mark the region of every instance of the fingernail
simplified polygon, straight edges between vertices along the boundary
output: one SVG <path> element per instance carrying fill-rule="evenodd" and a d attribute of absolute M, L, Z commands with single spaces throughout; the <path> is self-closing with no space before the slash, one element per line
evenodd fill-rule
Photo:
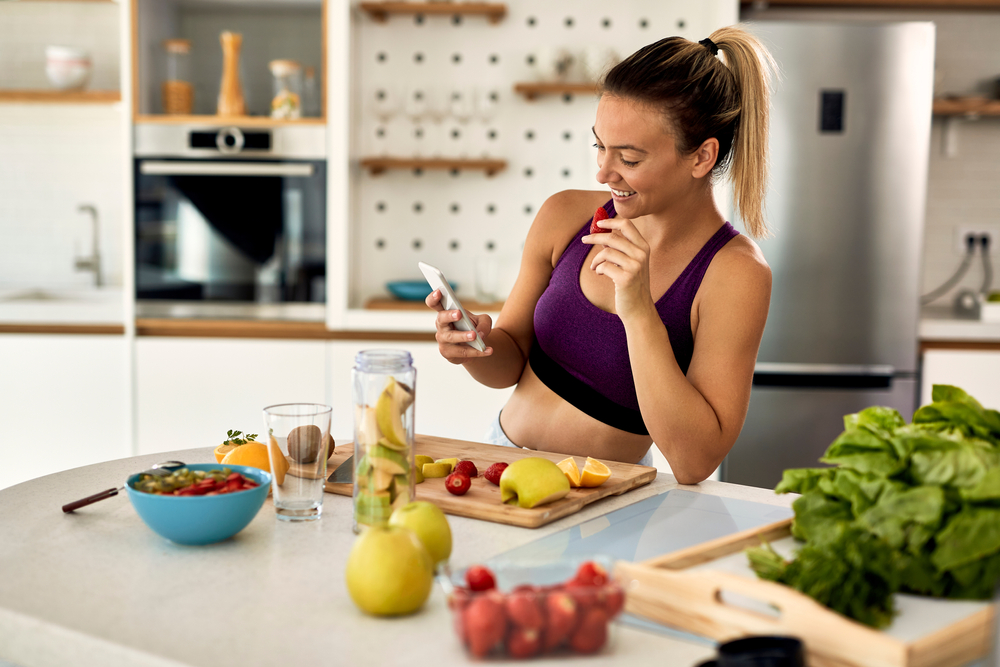
<path fill-rule="evenodd" d="M 460 313 L 456 312 L 455 311 L 452 315 L 452 319 L 457 320 L 460 318 Z"/>
<path fill-rule="evenodd" d="M 475 338 L 475 334 L 474 333 L 470 333 L 466 335 L 467 339 L 471 340 Z"/>

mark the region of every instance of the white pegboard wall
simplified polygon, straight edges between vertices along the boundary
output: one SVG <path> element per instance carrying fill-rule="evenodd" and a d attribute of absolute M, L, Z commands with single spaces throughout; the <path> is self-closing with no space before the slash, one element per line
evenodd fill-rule
<path fill-rule="evenodd" d="M 595 181 L 596 161 L 591 130 L 598 101 L 591 95 L 543 96 L 531 102 L 513 91 L 516 83 L 551 78 L 538 70 L 562 48 L 579 60 L 589 46 L 610 49 L 623 58 L 642 46 L 671 34 L 699 40 L 720 26 L 736 23 L 739 3 L 734 0 L 631 0 L 611 6 L 595 0 L 579 0 L 542 3 L 512 0 L 505 18 L 496 25 L 479 16 L 392 16 L 383 24 L 356 10 L 353 25 L 356 59 L 352 89 L 356 156 L 492 157 L 507 160 L 507 169 L 489 178 L 481 171 L 445 172 L 388 171 L 375 176 L 359 171 L 352 185 L 353 202 L 350 307 L 360 307 L 369 297 L 385 295 L 388 280 L 421 279 L 415 263 L 422 260 L 434 264 L 459 285 L 459 296 L 474 297 L 476 259 L 493 253 L 500 265 L 499 296 L 508 291 L 516 274 L 524 239 L 536 212 L 548 196 L 564 189 L 606 189 Z M 494 100 L 489 113 L 467 112 L 446 102 L 455 93 Z M 567 80 L 579 81 L 585 78 L 577 65 Z M 453 139 L 456 131 L 473 139 Z"/>

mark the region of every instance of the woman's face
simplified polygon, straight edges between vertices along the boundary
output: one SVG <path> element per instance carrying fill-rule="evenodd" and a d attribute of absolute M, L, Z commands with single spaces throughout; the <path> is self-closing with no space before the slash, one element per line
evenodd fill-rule
<path fill-rule="evenodd" d="M 633 219 L 646 215 L 664 213 L 691 189 L 695 182 L 692 173 L 693 158 L 685 158 L 678 155 L 673 137 L 667 130 L 666 122 L 661 113 L 646 104 L 605 94 L 600 100 L 593 130 L 598 151 L 598 182 L 610 186 L 616 210 L 624 217 Z"/>

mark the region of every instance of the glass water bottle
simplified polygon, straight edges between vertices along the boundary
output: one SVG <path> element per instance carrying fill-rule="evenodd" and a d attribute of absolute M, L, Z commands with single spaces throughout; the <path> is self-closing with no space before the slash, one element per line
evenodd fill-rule
<path fill-rule="evenodd" d="M 355 420 L 354 435 L 354 529 L 357 533 L 366 526 L 385 526 L 393 510 L 413 500 L 415 496 L 414 442 L 415 370 L 410 353 L 400 350 L 368 350 L 357 353 L 352 374 L 353 396 Z"/>

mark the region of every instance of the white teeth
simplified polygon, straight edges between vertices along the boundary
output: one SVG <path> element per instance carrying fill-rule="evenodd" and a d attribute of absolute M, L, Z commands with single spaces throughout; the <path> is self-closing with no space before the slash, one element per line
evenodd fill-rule
<path fill-rule="evenodd" d="M 616 195 L 622 197 L 626 197 L 631 195 L 634 194 L 634 191 L 624 191 L 616 190 L 612 188 L 612 192 Z"/>

